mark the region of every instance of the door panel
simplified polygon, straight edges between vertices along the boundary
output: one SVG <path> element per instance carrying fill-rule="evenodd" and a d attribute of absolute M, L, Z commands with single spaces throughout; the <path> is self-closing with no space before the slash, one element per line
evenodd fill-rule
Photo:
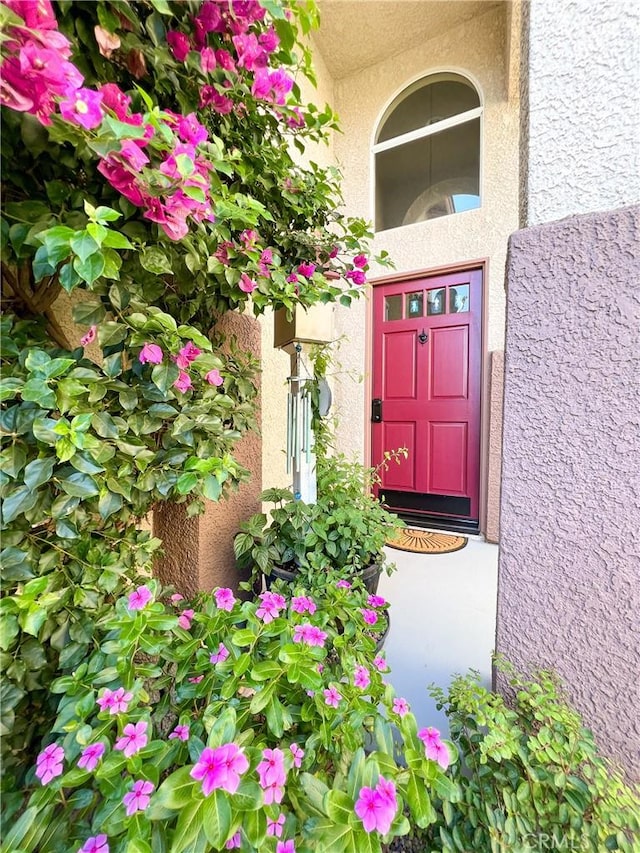
<path fill-rule="evenodd" d="M 373 397 L 382 399 L 382 423 L 372 423 L 372 464 L 379 465 L 386 451 L 408 447 L 409 458 L 381 473 L 380 498 L 390 507 L 439 519 L 460 519 L 477 526 L 479 507 L 482 271 L 478 269 L 376 286 L 373 295 Z"/>

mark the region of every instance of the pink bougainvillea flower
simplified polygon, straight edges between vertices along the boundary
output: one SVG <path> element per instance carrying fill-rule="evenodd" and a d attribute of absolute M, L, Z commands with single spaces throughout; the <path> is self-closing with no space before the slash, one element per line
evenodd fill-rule
<path fill-rule="evenodd" d="M 295 847 L 294 840 L 291 839 L 286 841 L 278 841 L 276 847 L 276 853 L 296 853 Z"/>
<path fill-rule="evenodd" d="M 308 262 L 304 262 L 298 265 L 297 270 L 298 274 L 303 276 L 309 278 L 314 274 L 316 268 L 315 264 Z"/>
<path fill-rule="evenodd" d="M 249 763 L 243 751 L 234 743 L 228 743 L 214 749 L 208 747 L 204 749 L 190 774 L 192 778 L 202 782 L 202 789 L 205 796 L 209 795 L 213 789 L 222 788 L 232 794 L 236 792 L 240 782 L 240 776 L 249 768 Z"/>
<path fill-rule="evenodd" d="M 264 805 L 270 805 L 274 803 L 281 804 L 284 794 L 284 788 L 275 783 L 269 785 L 264 788 Z"/>
<path fill-rule="evenodd" d="M 218 608 L 229 612 L 233 610 L 236 600 L 231 588 L 220 588 L 215 590 L 214 595 L 216 602 Z"/>
<path fill-rule="evenodd" d="M 109 847 L 106 833 L 100 835 L 89 837 L 81 848 L 76 853 L 109 853 Z"/>
<path fill-rule="evenodd" d="M 63 770 L 62 763 L 65 756 L 63 748 L 54 743 L 46 747 L 37 757 L 35 774 L 40 780 L 43 785 L 47 784 L 54 778 L 62 774 Z"/>
<path fill-rule="evenodd" d="M 385 672 L 388 668 L 388 665 L 384 657 L 376 656 L 373 661 L 373 664 L 376 669 L 381 672 Z"/>
<path fill-rule="evenodd" d="M 293 611 L 301 614 L 307 612 L 312 614 L 316 611 L 317 607 L 314 601 L 310 598 L 306 596 L 298 596 L 291 599 L 291 608 Z"/>
<path fill-rule="evenodd" d="M 302 642 L 310 646 L 324 647 L 325 642 L 327 638 L 327 634 L 318 627 L 305 622 L 304 624 L 295 626 L 294 631 L 293 642 L 298 643 Z"/>
<path fill-rule="evenodd" d="M 204 0 L 195 19 L 200 25 L 205 33 L 216 31 L 222 31 L 226 28 L 222 19 L 222 10 L 218 0 Z"/>
<path fill-rule="evenodd" d="M 358 269 L 348 271 L 345 275 L 345 278 L 352 281 L 357 285 L 363 285 L 366 281 L 366 276 L 363 271 Z"/>
<path fill-rule="evenodd" d="M 198 676 L 192 677 L 188 679 L 189 682 L 194 684 L 198 684 L 204 679 L 204 675 L 200 675 Z"/>
<path fill-rule="evenodd" d="M 224 847 L 227 849 L 241 848 L 241 831 L 237 831 L 230 839 L 228 839 Z"/>
<path fill-rule="evenodd" d="M 184 62 L 191 48 L 190 42 L 187 35 L 178 31 L 169 30 L 167 33 L 166 38 L 173 55 L 178 62 Z"/>
<path fill-rule="evenodd" d="M 212 107 L 214 111 L 223 115 L 228 114 L 233 110 L 233 100 L 225 95 L 218 92 L 213 86 L 205 85 L 200 89 L 200 107 L 204 107 L 208 106 Z"/>
<path fill-rule="evenodd" d="M 273 253 L 271 249 L 266 249 L 262 251 L 260 258 L 260 264 L 273 264 Z"/>
<path fill-rule="evenodd" d="M 124 93 L 117 84 L 111 83 L 107 83 L 100 86 L 99 90 L 103 98 L 102 102 L 103 106 L 113 111 L 119 120 L 126 120 L 131 103 L 131 98 Z"/>
<path fill-rule="evenodd" d="M 387 603 L 386 599 L 380 596 L 376 595 L 370 595 L 367 600 L 367 604 L 372 607 L 381 607 L 386 605 Z"/>
<path fill-rule="evenodd" d="M 149 343 L 145 343 L 140 352 L 138 358 L 141 363 L 145 363 L 158 364 L 162 362 L 163 358 L 163 352 L 160 346 Z"/>
<path fill-rule="evenodd" d="M 104 753 L 106 748 L 104 744 L 100 742 L 86 746 L 78 761 L 78 767 L 83 768 L 90 772 L 92 772 L 97 766 Z"/>
<path fill-rule="evenodd" d="M 205 142 L 208 138 L 208 134 L 207 130 L 198 120 L 195 113 L 191 113 L 186 116 L 181 116 L 178 123 L 178 132 L 181 138 L 186 142 L 195 145 Z"/>
<path fill-rule="evenodd" d="M 359 688 L 364 689 L 368 687 L 370 683 L 370 679 L 369 670 L 364 666 L 360 665 L 356 666 L 354 676 L 354 686 Z"/>
<path fill-rule="evenodd" d="M 439 731 L 433 727 L 428 727 L 418 731 L 418 736 L 423 742 L 425 746 L 425 753 L 427 758 L 436 761 L 444 770 L 448 767 L 450 760 L 449 752 L 447 747 L 441 740 Z"/>
<path fill-rule="evenodd" d="M 95 37 L 98 45 L 100 54 L 108 59 L 111 58 L 113 51 L 119 49 L 121 45 L 121 41 L 117 34 L 111 33 L 99 25 L 95 25 L 94 30 Z"/>
<path fill-rule="evenodd" d="M 265 67 L 268 62 L 267 52 L 258 40 L 255 34 L 242 34 L 231 37 L 236 51 L 238 58 L 238 66 L 246 69 L 250 71 Z"/>
<path fill-rule="evenodd" d="M 101 124 L 103 116 L 102 103 L 102 96 L 100 92 L 85 88 L 80 88 L 75 91 L 65 100 L 60 101 L 59 107 L 61 115 L 68 121 L 82 126 L 86 129 L 92 129 Z"/>
<path fill-rule="evenodd" d="M 353 262 L 354 266 L 358 268 L 362 269 L 366 267 L 368 263 L 368 258 L 364 255 L 361 254 L 354 257 Z"/>
<path fill-rule="evenodd" d="M 57 21 L 50 0 L 5 0 L 4 4 L 23 19 L 27 28 L 32 29 L 57 29 Z"/>
<path fill-rule="evenodd" d="M 173 384 L 174 387 L 178 389 L 182 393 L 186 393 L 192 386 L 192 381 L 190 376 L 185 371 L 181 370 L 178 377 Z"/>
<path fill-rule="evenodd" d="M 148 741 L 147 731 L 148 723 L 144 721 L 140 721 L 135 724 L 131 723 L 124 726 L 122 737 L 116 741 L 114 748 L 117 750 L 122 751 L 127 758 L 135 754 L 145 747 Z"/>
<path fill-rule="evenodd" d="M 256 769 L 260 780 L 261 787 L 265 788 L 271 785 L 284 785 L 286 781 L 286 773 L 284 765 L 284 752 L 278 748 L 273 749 L 264 749 L 262 755 L 262 760 L 258 765 Z"/>
<path fill-rule="evenodd" d="M 184 596 L 179 593 L 175 593 L 170 596 L 170 600 L 172 603 L 176 603 L 180 601 L 184 600 Z"/>
<path fill-rule="evenodd" d="M 377 622 L 378 616 L 376 611 L 364 608 L 361 611 L 363 618 L 366 624 L 373 625 Z"/>
<path fill-rule="evenodd" d="M 268 624 L 280 615 L 280 611 L 286 606 L 286 601 L 280 594 L 266 592 L 259 595 L 261 602 L 260 606 L 256 611 L 256 617 L 262 620 L 266 624 Z"/>
<path fill-rule="evenodd" d="M 229 656 L 229 651 L 223 643 L 220 643 L 217 652 L 210 655 L 210 662 L 215 665 L 220 662 L 224 662 Z"/>
<path fill-rule="evenodd" d="M 182 741 L 186 741 L 189 739 L 189 735 L 190 729 L 189 725 L 177 725 L 174 729 L 169 735 L 169 739 L 178 739 Z"/>
<path fill-rule="evenodd" d="M 217 49 L 215 52 L 216 59 L 219 66 L 226 71 L 234 72 L 236 70 L 235 61 L 229 52 L 223 49 Z"/>
<path fill-rule="evenodd" d="M 218 369 L 212 369 L 205 374 L 205 379 L 210 385 L 219 386 L 223 385 L 224 380 L 220 373 Z"/>
<path fill-rule="evenodd" d="M 280 42 L 279 38 L 272 25 L 267 31 L 262 33 L 258 38 L 259 41 L 264 50 L 270 53 L 274 52 L 277 48 Z"/>
<path fill-rule="evenodd" d="M 200 51 L 201 65 L 203 73 L 208 74 L 212 72 L 217 67 L 217 63 L 214 50 L 209 47 L 205 47 Z"/>
<path fill-rule="evenodd" d="M 146 585 L 142 585 L 128 596 L 128 610 L 141 610 L 152 600 L 153 596 L 152 592 Z"/>
<path fill-rule="evenodd" d="M 186 345 L 181 348 L 176 359 L 176 363 L 180 369 L 185 369 L 201 354 L 201 350 L 193 344 L 190 340 Z"/>
<path fill-rule="evenodd" d="M 282 837 L 283 827 L 286 819 L 284 814 L 281 812 L 277 819 L 273 820 L 267 817 L 267 835 Z"/>
<path fill-rule="evenodd" d="M 242 273 L 238 286 L 242 291 L 246 293 L 250 293 L 258 287 L 257 282 L 250 278 L 246 273 Z"/>
<path fill-rule="evenodd" d="M 351 587 L 351 583 L 345 580 L 339 580 L 336 584 L 336 588 L 341 589 L 350 589 Z"/>
<path fill-rule="evenodd" d="M 399 697 L 393 699 L 393 706 L 392 710 L 396 713 L 401 717 L 405 716 L 409 712 L 410 708 L 408 703 L 403 697 Z"/>
<path fill-rule="evenodd" d="M 306 123 L 303 115 L 299 107 L 293 107 L 292 114 L 287 116 L 286 122 L 288 127 L 296 129 L 304 127 Z"/>
<path fill-rule="evenodd" d="M 93 324 L 86 333 L 81 337 L 80 342 L 81 346 L 85 347 L 90 344 L 95 340 L 97 331 L 97 327 Z"/>
<path fill-rule="evenodd" d="M 188 631 L 191 627 L 191 621 L 193 618 L 195 611 L 192 609 L 184 609 L 181 613 L 178 619 L 178 625 L 184 629 Z"/>
<path fill-rule="evenodd" d="M 296 768 L 300 768 L 304 757 L 304 751 L 297 744 L 293 743 L 289 747 L 293 757 L 293 763 Z"/>
<path fill-rule="evenodd" d="M 126 807 L 126 813 L 128 817 L 139 811 L 143 811 L 148 807 L 150 800 L 150 796 L 155 787 L 150 781 L 142 780 L 136 780 L 133 785 L 131 791 L 124 795 L 122 802 Z"/>
<path fill-rule="evenodd" d="M 325 703 L 329 706 L 337 708 L 341 700 L 341 695 L 336 688 L 331 686 L 323 691 L 323 694 L 325 698 Z"/>
<path fill-rule="evenodd" d="M 397 801 L 394 783 L 380 776 L 376 788 L 362 787 L 355 805 L 355 813 L 361 820 L 366 831 L 371 833 L 374 829 L 385 836 L 389 831 L 397 810 Z"/>

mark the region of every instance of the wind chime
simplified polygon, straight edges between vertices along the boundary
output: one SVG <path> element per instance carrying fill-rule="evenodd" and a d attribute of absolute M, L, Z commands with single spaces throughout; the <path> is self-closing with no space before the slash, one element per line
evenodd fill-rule
<path fill-rule="evenodd" d="M 287 473 L 300 471 L 302 458 L 308 465 L 311 461 L 312 443 L 313 438 L 312 427 L 312 413 L 310 384 L 313 380 L 296 376 L 288 377 L 289 389 L 287 400 L 287 444 L 286 455 Z"/>

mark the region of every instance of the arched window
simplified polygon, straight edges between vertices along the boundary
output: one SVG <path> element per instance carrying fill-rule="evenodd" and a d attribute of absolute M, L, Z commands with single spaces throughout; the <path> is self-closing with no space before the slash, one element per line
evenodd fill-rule
<path fill-rule="evenodd" d="M 480 207 L 480 125 L 482 109 L 477 91 L 465 77 L 451 73 L 441 73 L 424 78 L 409 87 L 391 104 L 381 121 L 374 143 L 376 204 L 375 229 L 380 231 Z"/>

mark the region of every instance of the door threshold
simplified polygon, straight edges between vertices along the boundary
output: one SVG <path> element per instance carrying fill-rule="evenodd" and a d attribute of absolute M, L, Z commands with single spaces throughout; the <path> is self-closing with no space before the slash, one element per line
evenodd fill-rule
<path fill-rule="evenodd" d="M 452 518 L 446 518 L 425 514 L 419 514 L 408 512 L 403 512 L 394 508 L 384 507 L 399 516 L 408 526 L 419 528 L 428 528 L 472 535 L 478 535 L 480 532 L 478 521 Z"/>

